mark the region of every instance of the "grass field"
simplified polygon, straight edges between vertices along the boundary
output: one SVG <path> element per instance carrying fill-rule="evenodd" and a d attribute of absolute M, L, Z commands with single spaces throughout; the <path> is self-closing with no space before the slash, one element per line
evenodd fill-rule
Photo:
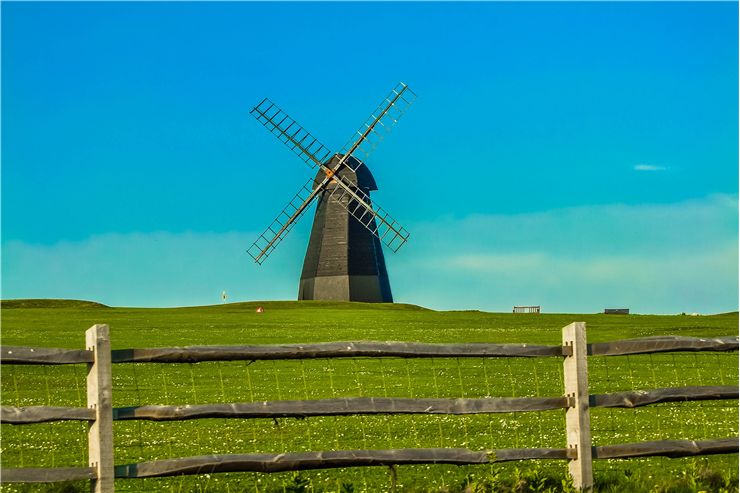
<path fill-rule="evenodd" d="M 408 305 L 308 302 L 270 302 L 173 309 L 109 308 L 95 303 L 32 301 L 2 302 L 2 344 L 83 348 L 85 329 L 95 323 L 110 324 L 113 349 L 166 346 L 260 344 L 372 340 L 560 344 L 561 328 L 573 321 L 587 322 L 589 343 L 658 335 L 703 336 L 735 335 L 738 331 L 738 313 L 709 316 L 620 316 L 559 314 L 521 315 L 476 312 L 439 312 Z M 358 396 L 436 397 L 551 396 L 563 394 L 561 358 L 512 359 L 490 358 L 413 360 L 359 359 L 343 360 L 216 362 L 192 364 L 121 364 L 113 366 L 114 406 L 230 402 Z M 198 420 L 170 423 L 114 422 L 116 464 L 124 464 L 162 458 L 208 454 L 347 449 L 374 449 L 416 447 L 463 447 L 474 449 L 565 446 L 563 411 L 467 416 L 385 416 L 265 420 Z M 720 438 L 738 436 L 737 400 L 663 404 L 634 410 L 592 409 L 593 440 L 596 445 L 648 440 Z M 738 353 L 685 353 L 588 358 L 591 393 L 690 385 L 735 385 L 738 381 Z M 720 455 L 700 458 L 611 460 L 595 462 L 595 478 L 600 491 L 737 491 L 738 455 Z M 387 491 L 391 481 L 387 467 L 306 472 L 298 474 L 220 474 L 152 480 L 117 480 L 116 489 L 123 491 Z M 567 474 L 564 461 L 528 462 L 482 466 L 399 466 L 396 486 L 398 491 L 472 491 L 485 487 L 498 491 L 560 491 Z M 2 462 L 5 467 L 86 465 L 86 424 L 72 422 L 20 426 L 2 425 Z M 55 367 L 7 366 L 2 367 L 2 405 L 85 405 L 84 364 Z M 7 491 L 45 491 L 44 487 L 10 486 Z M 265 307 L 264 313 L 254 313 L 257 305 Z"/>

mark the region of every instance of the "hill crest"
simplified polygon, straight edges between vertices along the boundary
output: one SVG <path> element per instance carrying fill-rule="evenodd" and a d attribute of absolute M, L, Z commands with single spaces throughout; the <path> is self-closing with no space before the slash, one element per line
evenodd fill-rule
<path fill-rule="evenodd" d="M 285 301 L 250 301 L 221 304 L 174 307 L 166 307 L 166 309 L 191 308 L 198 308 L 251 310 L 260 307 L 275 309 L 308 308 L 358 309 L 367 308 L 386 310 L 421 311 L 434 311 L 427 308 L 411 304 L 397 303 L 371 303 L 328 301 Z M 0 300 L 0 309 L 27 308 L 54 309 L 64 308 L 87 309 L 118 308 L 140 308 L 138 307 L 114 307 L 97 302 L 84 300 L 62 299 L 13 299 L 9 300 Z M 146 308 L 157 309 L 162 307 L 141 307 Z"/>
<path fill-rule="evenodd" d="M 0 308 L 4 309 L 23 308 L 42 308 L 46 309 L 53 308 L 112 308 L 109 306 L 98 302 L 82 300 L 60 299 L 12 299 L 10 300 L 0 300 Z"/>

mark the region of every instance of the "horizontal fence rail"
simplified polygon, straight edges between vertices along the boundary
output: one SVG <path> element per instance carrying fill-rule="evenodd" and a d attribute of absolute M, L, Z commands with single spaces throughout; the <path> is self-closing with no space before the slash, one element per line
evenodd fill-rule
<path fill-rule="evenodd" d="M 534 448 L 530 449 L 496 449 L 481 451 L 473 451 L 466 449 L 406 449 L 384 450 L 354 450 L 323 452 L 308 452 L 273 454 L 235 454 L 202 456 L 152 461 L 115 467 L 115 477 L 128 479 L 188 475 L 222 472 L 277 472 L 332 468 L 388 465 L 443 464 L 469 465 L 532 459 L 552 459 L 569 460 L 576 456 L 576 450 L 565 448 Z M 701 441 L 679 440 L 667 440 L 592 447 L 592 456 L 597 459 L 613 459 L 656 456 L 676 458 L 700 455 L 738 453 L 738 437 Z M 95 477 L 94 468 L 2 468 L 3 482 L 46 482 L 90 479 Z"/>
<path fill-rule="evenodd" d="M 153 461 L 116 467 L 115 477 L 120 478 L 140 478 L 198 474 L 218 472 L 278 472 L 317 469 L 385 465 L 440 464 L 470 465 L 533 459 L 571 460 L 577 456 L 576 450 L 569 448 L 496 449 L 480 451 L 463 449 L 438 448 L 433 449 L 350 450 L 323 452 L 307 452 L 276 454 L 236 454 L 203 456 Z M 593 447 L 593 458 L 605 459 L 660 456 L 675 458 L 701 455 L 738 453 L 738 438 L 728 438 L 702 441 L 678 440 L 667 440 Z"/>
<path fill-rule="evenodd" d="M 659 336 L 618 341 L 588 344 L 588 355 L 599 356 L 612 356 L 666 352 L 720 351 L 737 351 L 740 339 L 736 336 L 729 336 L 714 338 L 704 338 L 673 336 Z"/>
<path fill-rule="evenodd" d="M 492 398 L 462 398 L 452 399 L 430 398 L 426 399 L 370 397 L 366 398 L 348 398 L 313 400 L 276 401 L 172 406 L 156 405 L 120 408 L 113 408 L 113 420 L 135 420 L 168 421 L 210 418 L 280 418 L 287 417 L 302 418 L 314 416 L 333 416 L 387 414 L 447 414 L 454 415 L 540 411 L 568 408 L 570 399 L 563 396 L 553 397 Z M 29 424 L 68 420 L 95 420 L 94 413 L 91 409 L 38 406 L 22 407 L 2 406 L 0 410 L 0 422 L 11 424 Z"/>
<path fill-rule="evenodd" d="M 116 467 L 116 477 L 127 478 L 136 478 L 170 476 L 188 474 L 201 474 L 205 472 L 276 472 L 345 467 L 416 464 L 485 464 L 490 461 L 486 452 L 476 452 L 465 449 L 399 449 L 395 450 L 346 450 L 322 452 L 304 452 L 277 454 L 236 454 L 203 456 L 155 461 Z"/>
<path fill-rule="evenodd" d="M 118 350 L 113 351 L 113 363 L 131 362 L 172 363 L 213 361 L 314 359 L 372 357 L 415 358 L 433 358 L 508 357 L 538 357 L 563 355 L 561 346 L 550 346 L 519 344 L 496 344 L 478 343 L 456 344 L 428 344 L 405 342 L 327 342 L 329 343 L 274 345 L 231 346 L 157 348 Z"/>
<path fill-rule="evenodd" d="M 236 454 L 203 456 L 154 461 L 116 467 L 116 478 L 139 478 L 199 474 L 215 472 L 276 472 L 366 466 L 429 464 L 443 464 L 468 465 L 528 459 L 567 459 L 573 456 L 573 451 L 563 448 L 521 449 L 506 449 L 479 451 L 472 451 L 467 449 L 439 448 L 418 449 L 367 450 L 346 450 L 323 452 L 306 452 L 275 454 Z"/>
<path fill-rule="evenodd" d="M 158 421 L 209 418 L 264 418 L 326 416 L 389 414 L 447 414 L 454 415 L 541 411 L 567 408 L 569 404 L 568 397 L 562 397 L 500 398 L 464 398 L 452 399 L 430 398 L 425 399 L 399 398 L 349 398 L 297 401 L 276 401 L 228 404 L 191 405 L 185 406 L 147 406 L 128 408 L 119 408 L 114 411 L 114 420 L 140 419 Z"/>
<path fill-rule="evenodd" d="M 719 454 L 738 453 L 739 447 L 739 438 L 728 438 L 696 441 L 690 440 L 664 440 L 601 446 L 593 447 L 592 457 L 599 459 L 632 458 L 637 457 L 662 456 L 673 458 Z"/>
<path fill-rule="evenodd" d="M 564 396 L 552 397 L 492 398 L 461 398 L 453 399 L 431 398 L 395 398 L 369 397 L 314 400 L 274 401 L 173 406 L 155 405 L 133 407 L 113 408 L 113 420 L 136 420 L 167 421 L 212 418 L 276 418 L 289 417 L 302 418 L 314 416 L 332 416 L 386 414 L 446 414 L 455 415 L 541 411 L 567 408 L 572 406 L 570 399 Z M 612 407 L 633 408 L 668 402 L 738 399 L 739 386 L 692 386 L 688 387 L 654 389 L 589 395 L 589 407 Z M 0 406 L 0 422 L 11 424 L 28 424 L 69 420 L 91 421 L 95 419 L 94 410 L 87 408 L 41 406 L 19 407 Z"/>
<path fill-rule="evenodd" d="M 22 364 L 45 365 L 77 364 L 82 363 L 92 363 L 94 360 L 93 352 L 88 350 L 76 350 L 57 348 L 38 348 L 22 346 L 3 346 L 0 350 L 0 364 L 10 364 L 17 365 Z"/>
<path fill-rule="evenodd" d="M 112 363 L 187 363 L 211 361 L 242 361 L 371 357 L 428 358 L 519 357 L 569 356 L 571 350 L 569 346 L 549 345 L 470 343 L 466 344 L 428 344 L 405 342 L 330 342 L 326 343 L 273 345 L 227 346 L 205 346 L 158 348 L 120 349 L 111 351 Z M 665 352 L 702 351 L 738 351 L 738 336 L 703 338 L 670 336 L 644 338 L 588 344 L 588 354 L 595 356 L 611 356 Z M 64 364 L 91 363 L 93 359 L 92 351 L 55 348 L 36 348 L 21 346 L 3 346 L 1 353 L 0 364 Z"/>
<path fill-rule="evenodd" d="M 643 390 L 591 395 L 589 397 L 589 407 L 610 407 L 633 408 L 662 403 L 688 401 L 717 400 L 738 399 L 739 386 L 688 386 L 677 388 L 665 388 L 650 390 Z"/>
<path fill-rule="evenodd" d="M 97 325 L 87 331 L 88 350 L 7 346 L 1 349 L 0 363 L 23 365 L 88 364 L 88 407 L 29 406 L 25 407 L 0 406 L 0 422 L 17 425 L 73 420 L 90 422 L 90 467 L 36 468 L 3 468 L 0 475 L 1 482 L 48 482 L 68 480 L 91 480 L 95 492 L 112 491 L 112 478 L 138 478 L 224 472 L 272 472 L 345 467 L 417 464 L 479 464 L 529 459 L 567 459 L 577 489 L 592 486 L 591 459 L 616 459 L 654 456 L 681 457 L 715 454 L 738 453 L 738 437 L 697 441 L 685 440 L 666 440 L 590 447 L 590 453 L 578 453 L 591 443 L 588 413 L 591 407 L 634 408 L 669 402 L 738 399 L 739 386 L 692 386 L 623 391 L 606 394 L 588 394 L 586 356 L 618 356 L 666 352 L 707 351 L 738 351 L 738 336 L 710 338 L 667 336 L 585 344 L 585 323 L 575 323 L 563 329 L 563 345 L 497 344 L 480 343 L 460 344 L 427 344 L 407 342 L 336 342 L 304 344 L 154 348 L 110 350 L 107 326 Z M 566 395 L 547 397 L 421 398 L 357 397 L 308 400 L 290 400 L 190 405 L 152 405 L 112 408 L 110 399 L 111 363 L 191 363 L 211 361 L 234 361 L 364 358 L 461 358 L 563 357 Z M 235 454 L 177 458 L 114 466 L 112 460 L 112 420 L 171 421 L 210 418 L 293 418 L 385 414 L 437 414 L 456 415 L 542 411 L 564 409 L 569 420 L 567 448 L 492 449 L 480 451 L 446 448 L 323 451 L 274 454 Z M 108 464 L 101 467 L 99 456 Z"/>
<path fill-rule="evenodd" d="M 0 480 L 4 483 L 41 483 L 82 480 L 90 480 L 98 478 L 95 467 L 58 467 L 56 468 L 2 468 Z"/>
<path fill-rule="evenodd" d="M 12 406 L 0 406 L 0 423 L 15 424 L 29 424 L 50 422 L 57 421 L 95 421 L 95 411 L 91 408 L 69 407 L 41 406 L 16 407 Z"/>

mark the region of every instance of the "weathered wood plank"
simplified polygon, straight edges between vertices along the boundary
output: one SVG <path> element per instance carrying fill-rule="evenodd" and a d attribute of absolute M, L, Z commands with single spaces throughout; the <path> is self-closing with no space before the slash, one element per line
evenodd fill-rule
<path fill-rule="evenodd" d="M 569 399 L 562 397 L 553 397 L 442 399 L 438 398 L 424 399 L 367 397 L 314 400 L 272 401 L 241 403 L 170 406 L 148 406 L 121 408 L 114 409 L 114 420 L 130 420 L 134 419 L 160 421 L 181 420 L 207 418 L 261 418 L 331 416 L 340 416 L 356 414 L 470 414 L 539 411 L 567 408 Z"/>
<path fill-rule="evenodd" d="M 134 362 L 186 362 L 232 360 L 297 359 L 349 357 L 396 357 L 413 358 L 436 357 L 519 357 L 562 356 L 567 354 L 561 346 L 554 346 L 523 344 L 500 344 L 478 343 L 456 344 L 429 344 L 406 342 L 336 342 L 304 344 L 234 346 L 204 346 L 161 348 L 124 349 L 111 351 L 113 363 Z M 620 355 L 672 351 L 738 351 L 738 337 L 699 338 L 674 336 L 662 336 L 627 340 L 588 344 L 589 355 Z M 56 348 L 38 348 L 22 346 L 4 346 L 0 351 L 0 362 L 4 364 L 60 364 L 91 363 L 93 357 L 91 351 Z"/>
<path fill-rule="evenodd" d="M 224 472 L 276 472 L 345 467 L 414 464 L 484 464 L 489 462 L 489 457 L 486 451 L 475 452 L 465 449 L 392 449 L 390 450 L 353 450 L 272 454 L 236 454 L 200 456 L 147 462 L 116 467 L 116 478 L 139 478 Z"/>
<path fill-rule="evenodd" d="M 703 455 L 738 453 L 739 447 L 738 437 L 730 438 L 695 441 L 687 440 L 673 440 L 653 441 L 602 446 L 593 447 L 593 458 L 602 459 L 624 458 L 654 456 L 663 456 L 672 458 Z"/>
<path fill-rule="evenodd" d="M 523 344 L 497 344 L 479 343 L 457 344 L 429 344 L 405 342 L 330 342 L 313 344 L 261 345 L 243 346 L 204 346 L 161 348 L 124 349 L 112 351 L 112 363 L 141 362 L 184 362 L 246 360 L 300 359 L 359 357 L 391 357 L 414 358 L 449 357 L 537 357 L 569 355 L 567 347 Z M 738 336 L 730 336 L 711 339 L 673 336 L 666 336 L 588 344 L 589 355 L 621 355 L 673 351 L 738 351 Z M 0 364 L 62 364 L 91 363 L 93 357 L 91 351 L 54 348 L 36 348 L 21 346 L 5 346 L 0 351 Z"/>
<path fill-rule="evenodd" d="M 135 420 L 168 421 L 207 418 L 264 418 L 326 416 L 338 416 L 356 414 L 448 414 L 452 415 L 539 411 L 568 408 L 569 402 L 568 397 L 551 397 L 444 399 L 376 398 L 349 398 L 297 401 L 268 401 L 245 403 L 163 406 L 155 405 L 113 409 L 113 420 Z M 590 407 L 615 407 L 632 408 L 665 402 L 734 399 L 738 398 L 738 386 L 696 386 L 677 388 L 667 388 L 643 391 L 632 391 L 590 395 Z M 69 420 L 91 421 L 95 419 L 95 412 L 89 408 L 42 406 L 17 407 L 0 405 L 0 422 L 10 424 L 27 424 Z"/>
<path fill-rule="evenodd" d="M 116 478 L 140 478 L 227 472 L 263 472 L 267 473 L 315 469 L 391 465 L 434 464 L 448 464 L 463 465 L 529 459 L 566 459 L 569 455 L 565 448 L 558 449 L 504 449 L 477 451 L 465 449 L 402 449 L 380 450 L 353 450 L 272 454 L 238 454 L 202 456 L 163 460 L 118 466 L 116 468 Z"/>
<path fill-rule="evenodd" d="M 93 409 L 68 407 L 42 406 L 14 407 L 12 406 L 0 406 L 0 423 L 15 424 L 28 424 L 70 420 L 91 421 L 95 419 L 95 413 Z"/>
<path fill-rule="evenodd" d="M 259 345 L 243 346 L 204 346 L 113 350 L 113 363 L 132 362 L 187 362 L 241 360 L 307 359 L 324 358 L 381 357 L 421 358 L 442 357 L 523 357 L 562 356 L 562 348 L 558 346 L 547 346 L 523 344 L 497 344 L 477 343 L 455 344 L 429 344 L 405 342 L 329 342 L 312 344 Z"/>
<path fill-rule="evenodd" d="M 141 478 L 228 472 L 263 472 L 268 473 L 301 470 L 390 465 L 435 464 L 451 464 L 462 465 L 532 459 L 575 459 L 578 452 L 574 449 L 558 448 L 544 449 L 497 449 L 481 451 L 473 451 L 466 449 L 421 449 L 357 450 L 271 454 L 235 454 L 188 457 L 117 466 L 115 472 L 116 478 Z M 670 440 L 592 447 L 591 452 L 594 459 L 622 458 L 652 456 L 682 457 L 700 455 L 738 453 L 738 438 L 728 438 L 702 441 Z"/>
<path fill-rule="evenodd" d="M 561 448 L 535 448 L 531 449 L 496 449 L 489 453 L 489 458 L 491 462 L 501 462 L 518 460 L 537 459 L 577 459 L 577 453 L 575 449 Z"/>
<path fill-rule="evenodd" d="M 3 346 L 0 350 L 0 364 L 45 364 L 49 365 L 91 363 L 93 359 L 92 351 L 84 350 L 74 350 L 58 348 L 41 348 L 21 346 Z"/>
<path fill-rule="evenodd" d="M 58 468 L 4 468 L 0 469 L 0 483 L 43 483 L 63 481 L 84 480 L 94 479 L 96 475 L 95 469 L 91 467 L 62 467 Z"/>
<path fill-rule="evenodd" d="M 473 451 L 465 449 L 406 449 L 384 450 L 356 450 L 325 452 L 309 452 L 274 454 L 237 454 L 190 457 L 116 466 L 115 478 L 140 478 L 227 472 L 276 472 L 331 468 L 390 465 L 431 464 L 479 464 L 530 459 L 571 459 L 576 457 L 575 450 L 562 448 L 543 449 L 498 449 L 482 451 Z M 699 441 L 679 440 L 668 440 L 592 447 L 593 458 L 600 459 L 654 456 L 680 457 L 700 455 L 738 453 L 738 438 L 731 438 Z M 94 468 L 73 467 L 69 468 L 25 468 L 13 469 L 3 468 L 0 474 L 3 483 L 18 482 L 45 482 L 92 479 L 96 476 Z"/>
<path fill-rule="evenodd" d="M 665 388 L 650 390 L 629 391 L 606 394 L 596 394 L 590 396 L 590 407 L 611 407 L 634 408 L 658 403 L 684 401 L 738 399 L 739 386 L 688 386 L 677 388 Z"/>
<path fill-rule="evenodd" d="M 588 355 L 609 356 L 664 352 L 707 351 L 738 351 L 739 342 L 738 336 L 729 336 L 713 338 L 704 338 L 673 336 L 653 337 L 589 344 Z"/>

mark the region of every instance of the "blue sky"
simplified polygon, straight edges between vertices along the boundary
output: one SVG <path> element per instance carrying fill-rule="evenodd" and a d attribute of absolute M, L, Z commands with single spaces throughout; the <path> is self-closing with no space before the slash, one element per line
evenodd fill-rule
<path fill-rule="evenodd" d="M 294 299 L 311 221 L 306 217 L 261 268 L 244 251 L 312 172 L 247 113 L 267 95 L 330 148 L 339 149 L 391 88 L 402 79 L 420 98 L 368 161 L 381 189 L 372 197 L 412 232 L 408 245 L 387 257 L 395 300 L 442 309 L 510 310 L 513 304 L 541 304 L 544 311 L 590 312 L 623 305 L 644 313 L 736 311 L 738 300 L 738 3 L 508 3 L 2 3 L 2 297 L 86 298 L 120 306 L 175 306 L 217 303 L 223 289 L 235 300 Z"/>

